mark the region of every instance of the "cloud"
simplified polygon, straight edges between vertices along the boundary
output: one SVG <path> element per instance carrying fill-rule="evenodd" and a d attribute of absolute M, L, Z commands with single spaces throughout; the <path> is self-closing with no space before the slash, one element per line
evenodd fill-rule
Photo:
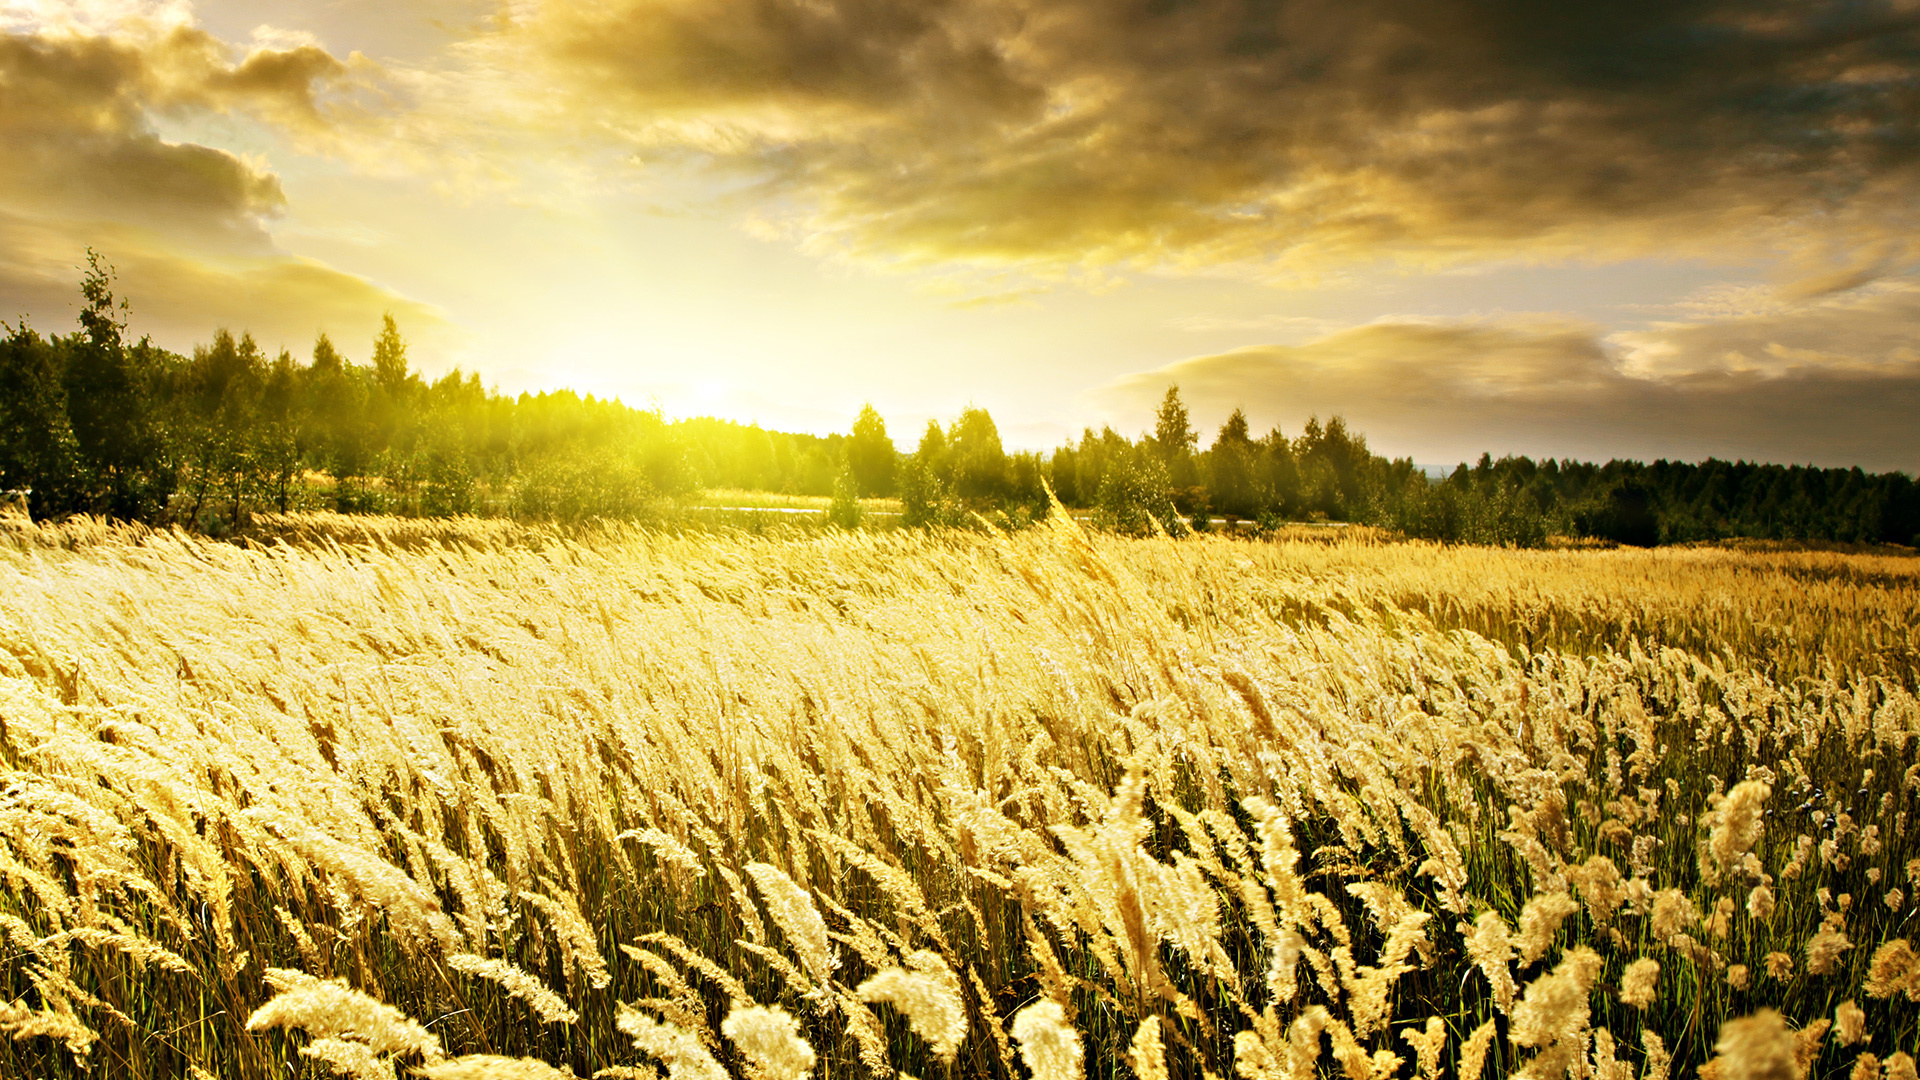
<path fill-rule="evenodd" d="M 1506 3 L 1502 0 L 558 0 L 512 7 L 504 28 L 472 46 L 498 68 L 537 73 L 528 92 L 560 96 L 581 125 L 637 148 L 647 161 L 682 156 L 750 170 L 792 203 L 800 227 L 852 251 L 889 259 L 1185 264 L 1248 262 L 1302 273 L 1385 257 L 1422 261 L 1797 249 L 1831 236 L 1875 237 L 1907 229 L 1920 144 L 1920 14 L 1893 0 Z"/>
<path fill-rule="evenodd" d="M 197 242 L 238 249 L 265 243 L 263 221 L 285 202 L 276 178 L 231 154 L 209 147 L 165 142 L 154 133 L 144 111 L 160 96 L 157 58 L 129 43 L 105 37 L 19 35 L 0 36 L 0 134 L 10 151 L 0 159 L 0 194 L 13 212 L 55 219 L 105 219 L 168 227 Z"/>
<path fill-rule="evenodd" d="M 120 267 L 122 292 L 134 298 L 140 326 L 176 346 L 202 338 L 218 325 L 254 329 L 263 339 L 307 343 L 319 327 L 357 330 L 388 308 L 431 328 L 441 321 L 434 312 L 355 276 L 279 252 L 268 230 L 287 202 L 278 177 L 263 163 L 214 147 L 164 139 L 155 130 L 153 116 L 223 114 L 251 117 L 292 135 L 323 133 L 334 123 L 331 89 L 349 82 L 350 66 L 309 42 L 239 51 L 194 26 L 183 7 L 145 8 L 109 3 L 46 6 L 32 22 L 9 7 L 0 26 L 0 209 L 0 284 L 0 316 L 34 315 L 51 329 L 71 307 L 84 251 L 95 247 Z"/>
<path fill-rule="evenodd" d="M 1317 317 L 1272 315 L 1268 316 L 1226 316 L 1203 314 L 1195 314 L 1177 318 L 1172 322 L 1177 328 L 1195 333 L 1214 333 L 1226 331 L 1278 331 L 1292 333 L 1323 334 L 1339 328 L 1339 324 L 1332 320 Z"/>
<path fill-rule="evenodd" d="M 1257 422 L 1298 426 L 1310 415 L 1342 414 L 1381 451 L 1431 464 L 1473 459 L 1483 451 L 1581 458 L 1733 458 L 1920 471 L 1920 300 L 1920 283 L 1908 278 L 1867 293 L 1609 335 L 1591 324 L 1551 318 L 1436 321 L 1387 320 L 1337 331 L 1296 346 L 1262 345 L 1186 360 L 1120 380 L 1095 394 L 1116 415 L 1147 418 L 1168 384 L 1175 382 L 1198 417 L 1220 417 L 1243 405 Z"/>
<path fill-rule="evenodd" d="M 345 351 L 352 353 L 351 343 L 371 339 L 378 329 L 382 312 L 393 312 L 411 341 L 432 355 L 463 344 L 440 310 L 316 261 L 275 253 L 226 255 L 182 251 L 169 237 L 136 227 L 100 223 L 78 236 L 64 223 L 49 223 L 0 212 L 0 317 L 12 322 L 26 316 L 41 331 L 63 333 L 73 328 L 84 249 L 90 245 L 103 253 L 117 270 L 116 293 L 132 303 L 132 330 L 137 334 L 150 334 L 167 347 L 183 349 L 207 339 L 216 327 L 252 332 L 265 348 L 289 347 L 302 356 L 319 331 L 326 330 Z"/>

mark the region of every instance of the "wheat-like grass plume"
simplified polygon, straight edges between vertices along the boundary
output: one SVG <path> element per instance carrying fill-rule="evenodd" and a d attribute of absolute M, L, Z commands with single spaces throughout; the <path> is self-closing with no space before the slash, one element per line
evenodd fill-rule
<path fill-rule="evenodd" d="M 1911 1066 L 1920 971 L 1907 922 L 1920 869 L 1920 706 L 1920 565 L 1899 558 L 1751 549 L 1508 552 L 1386 543 L 1357 531 L 1126 542 L 1059 519 L 1022 532 L 708 535 L 321 517 L 276 520 L 282 542 L 232 543 L 89 523 L 32 526 L 0 548 L 0 1073 L 71 1078 L 84 1069 L 261 1080 L 307 1069 L 357 1075 L 891 1075 L 1500 1076 L 1670 1080 L 1707 1065 L 1719 1026 L 1765 1004 L 1786 1018 L 1795 1066 L 1889 1076 Z M 248 1016 L 292 1035 L 238 1034 Z"/>
<path fill-rule="evenodd" d="M 1081 1080 L 1083 1074 L 1084 1051 L 1079 1032 L 1068 1023 L 1060 1006 L 1053 1001 L 1042 1001 L 1028 1006 L 1015 1015 L 1011 1032 L 1019 1045 L 1021 1057 L 1033 1080 Z"/>

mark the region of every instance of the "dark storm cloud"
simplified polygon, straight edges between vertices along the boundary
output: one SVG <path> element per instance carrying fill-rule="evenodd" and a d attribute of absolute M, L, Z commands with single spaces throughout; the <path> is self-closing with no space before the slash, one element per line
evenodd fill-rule
<path fill-rule="evenodd" d="M 1341 330 L 1300 345 L 1257 346 L 1184 361 L 1122 380 L 1101 395 L 1121 415 L 1148 416 L 1169 383 L 1177 383 L 1198 416 L 1221 416 L 1242 405 L 1260 422 L 1287 424 L 1294 434 L 1308 415 L 1343 414 L 1385 451 L 1433 464 L 1471 459 L 1484 450 L 1554 456 L 1698 459 L 1713 456 L 1915 471 L 1920 468 L 1920 334 L 1920 286 L 1906 281 L 1873 294 L 1601 337 L 1593 326 L 1562 321 L 1388 321 Z"/>
<path fill-rule="evenodd" d="M 1891 3 L 1511 2 L 1420 0 L 649 0 L 614 4 L 549 4 L 508 34 L 537 44 L 590 119 L 652 147 L 678 145 L 764 170 L 814 207 L 813 227 L 877 254 L 1088 261 L 1277 261 L 1311 267 L 1385 255 L 1445 261 L 1511 253 L 1578 254 L 1793 243 L 1841 229 L 1880 235 L 1904 225 L 1920 141 L 1920 14 Z"/>

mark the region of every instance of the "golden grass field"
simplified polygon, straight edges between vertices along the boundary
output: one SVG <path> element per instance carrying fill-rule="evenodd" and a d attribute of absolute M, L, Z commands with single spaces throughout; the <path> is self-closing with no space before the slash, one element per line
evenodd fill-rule
<path fill-rule="evenodd" d="M 270 520 L 248 545 L 81 522 L 0 528 L 0 1076 L 264 1077 L 981 1077 L 1456 1078 L 1914 1080 L 1920 1033 L 1915 800 L 1920 788 L 1920 558 L 1721 549 L 1524 552 L 1382 543 L 1370 534 L 1135 541 L 1093 534 L 1063 520 L 1017 534 L 787 531 L 757 537 L 313 517 Z"/>

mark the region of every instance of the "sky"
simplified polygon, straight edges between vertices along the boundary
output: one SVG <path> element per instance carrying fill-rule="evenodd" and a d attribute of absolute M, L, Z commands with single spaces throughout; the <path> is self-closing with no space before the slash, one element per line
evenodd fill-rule
<path fill-rule="evenodd" d="M 1343 415 L 1379 452 L 1439 466 L 1489 453 L 1593 459 L 1724 458 L 1920 471 L 1920 0 L 1598 0 L 566 0 L 0 0 L 0 317 L 52 332 L 71 327 L 87 248 L 113 263 L 136 330 L 183 352 L 224 326 L 305 358 L 320 331 L 363 362 L 383 312 L 393 313 L 425 375 L 461 368 L 506 393 L 570 388 L 680 415 L 720 415 L 788 430 L 844 431 L 868 401 L 909 446 L 927 421 L 986 406 L 1011 447 L 1045 449 L 1102 424 L 1138 434 L 1169 385 L 1178 385 L 1205 443 L 1233 409 L 1297 435 L 1309 416 Z"/>

